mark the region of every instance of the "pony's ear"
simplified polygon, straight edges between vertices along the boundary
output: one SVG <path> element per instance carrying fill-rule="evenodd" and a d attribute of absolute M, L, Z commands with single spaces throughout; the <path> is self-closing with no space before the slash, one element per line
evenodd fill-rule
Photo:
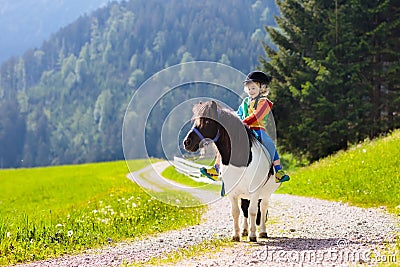
<path fill-rule="evenodd" d="M 211 102 L 211 108 L 212 110 L 217 112 L 217 104 L 213 99 Z"/>
<path fill-rule="evenodd" d="M 211 115 L 213 119 L 217 120 L 218 116 L 217 104 L 213 99 L 211 102 Z"/>

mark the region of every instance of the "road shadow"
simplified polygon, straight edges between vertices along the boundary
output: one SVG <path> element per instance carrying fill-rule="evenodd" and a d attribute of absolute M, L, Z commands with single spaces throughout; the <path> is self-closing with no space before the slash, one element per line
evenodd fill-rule
<path fill-rule="evenodd" d="M 267 238 L 259 238 L 257 242 L 252 243 L 245 239 L 243 241 L 247 243 L 251 244 L 255 246 L 268 246 L 270 250 L 289 251 L 293 251 L 314 250 L 330 250 L 345 249 L 354 245 L 358 245 L 356 246 L 359 247 L 374 245 L 378 246 L 383 244 L 380 242 L 370 242 L 366 243 L 361 241 L 354 241 L 343 238 L 319 238 L 279 237 L 271 237 Z"/>

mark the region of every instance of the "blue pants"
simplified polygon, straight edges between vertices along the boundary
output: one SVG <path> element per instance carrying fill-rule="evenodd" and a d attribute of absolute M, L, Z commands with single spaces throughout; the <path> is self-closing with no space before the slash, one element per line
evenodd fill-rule
<path fill-rule="evenodd" d="M 279 160 L 279 156 L 277 150 L 273 141 L 266 132 L 267 131 L 261 130 L 254 130 L 256 134 L 260 137 L 263 144 L 266 148 L 270 155 L 270 157 L 272 160 L 272 162 Z"/>

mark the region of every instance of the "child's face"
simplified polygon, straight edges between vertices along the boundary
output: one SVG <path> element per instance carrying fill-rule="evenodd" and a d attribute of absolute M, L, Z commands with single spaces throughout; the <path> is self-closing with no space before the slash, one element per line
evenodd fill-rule
<path fill-rule="evenodd" d="M 260 93 L 260 88 L 257 83 L 251 82 L 249 82 L 245 84 L 245 90 L 250 97 L 253 98 L 257 97 Z"/>

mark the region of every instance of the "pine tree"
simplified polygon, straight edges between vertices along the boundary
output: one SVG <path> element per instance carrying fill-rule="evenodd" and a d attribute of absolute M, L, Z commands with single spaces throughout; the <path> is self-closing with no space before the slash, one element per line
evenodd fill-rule
<path fill-rule="evenodd" d="M 369 84 L 370 88 L 369 97 L 372 107 L 370 115 L 372 121 L 369 134 L 369 137 L 374 137 L 383 132 L 396 128 L 400 126 L 399 108 L 400 92 L 400 30 L 400 5 L 399 1 L 390 0 L 380 1 L 354 1 L 355 12 L 358 16 L 359 20 L 352 23 L 355 29 L 368 48 L 364 58 L 366 67 L 361 72 L 363 77 L 368 77 Z"/>
<path fill-rule="evenodd" d="M 399 10 L 392 1 L 363 1 L 357 0 L 347 1 L 285 0 L 278 3 L 282 16 L 276 19 L 279 29 L 269 27 L 265 28 L 278 49 L 265 45 L 264 49 L 269 59 L 261 59 L 261 65 L 275 78 L 271 86 L 275 103 L 275 112 L 279 141 L 282 146 L 299 156 L 305 156 L 312 161 L 344 148 L 349 144 L 396 127 L 394 103 L 398 103 L 398 63 L 398 31 L 395 25 L 399 25 L 399 20 L 394 14 Z M 386 90 L 395 95 L 397 89 L 397 98 L 390 99 L 381 95 Z M 391 41 L 384 44 L 383 40 L 388 37 Z M 388 120 L 382 120 L 382 116 L 386 116 Z"/>

